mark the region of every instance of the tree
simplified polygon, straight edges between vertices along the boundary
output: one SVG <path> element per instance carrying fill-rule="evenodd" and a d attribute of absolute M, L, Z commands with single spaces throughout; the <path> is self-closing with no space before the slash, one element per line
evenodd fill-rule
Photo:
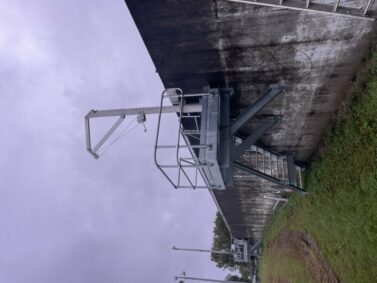
<path fill-rule="evenodd" d="M 221 215 L 218 211 L 214 223 L 215 225 L 213 231 L 214 236 L 212 246 L 212 250 L 225 250 L 229 251 L 231 247 L 231 235 Z M 234 275 L 227 275 L 230 276 L 237 276 L 233 278 L 238 278 L 238 281 L 243 281 L 248 282 L 250 275 L 247 269 L 243 265 L 235 263 L 232 255 L 222 254 L 217 254 L 211 253 L 211 260 L 215 262 L 217 267 L 234 271 L 239 270 L 241 277 Z M 233 281 L 237 281 L 237 279 L 233 280 Z M 226 278 L 230 281 L 231 279 Z"/>
<path fill-rule="evenodd" d="M 248 282 L 249 280 L 248 278 L 240 277 L 236 275 L 232 275 L 230 274 L 226 276 L 225 280 L 234 281 L 244 282 Z"/>
<path fill-rule="evenodd" d="M 214 222 L 215 225 L 213 230 L 214 236 L 212 247 L 212 250 L 225 250 L 229 251 L 231 246 L 231 236 L 222 218 L 221 214 L 218 211 Z M 231 270 L 235 270 L 238 266 L 234 263 L 232 255 L 222 254 L 217 254 L 211 253 L 211 260 L 215 262 L 217 267 L 222 268 L 227 268 Z"/>

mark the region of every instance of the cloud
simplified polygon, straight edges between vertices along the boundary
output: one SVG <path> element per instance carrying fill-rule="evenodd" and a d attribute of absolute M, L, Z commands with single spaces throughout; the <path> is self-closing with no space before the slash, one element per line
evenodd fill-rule
<path fill-rule="evenodd" d="M 148 118 L 148 133 L 138 128 L 128 137 L 119 141 L 99 160 L 94 160 L 85 150 L 83 117 L 90 108 L 98 109 L 158 105 L 162 85 L 146 50 L 123 1 L 10 1 L 0 0 L 0 126 L 3 131 L 0 141 L 2 152 L 0 160 L 0 257 L 0 281 L 5 283 L 62 282 L 170 282 L 173 276 L 184 268 L 199 275 L 221 278 L 224 274 L 216 270 L 206 255 L 178 255 L 170 252 L 170 248 L 174 243 L 207 248 L 211 242 L 212 224 L 215 208 L 208 192 L 174 191 L 153 164 L 153 151 L 155 118 Z"/>

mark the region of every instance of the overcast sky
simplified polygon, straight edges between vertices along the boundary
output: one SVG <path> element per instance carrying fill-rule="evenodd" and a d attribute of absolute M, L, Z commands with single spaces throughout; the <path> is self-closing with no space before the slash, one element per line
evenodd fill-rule
<path fill-rule="evenodd" d="M 68 0 L 62 1 L 40 0 L 29 1 L 13 0 L 0 0 L 0 125 L 1 129 L 0 184 L 0 283 L 130 282 L 173 282 L 173 276 L 184 270 L 190 275 L 221 279 L 225 276 L 209 259 L 209 255 L 177 253 L 170 250 L 172 245 L 205 248 L 211 247 L 213 223 L 216 209 L 208 191 L 175 191 L 167 182 L 153 164 L 153 149 L 155 133 L 155 119 L 148 119 L 146 134 L 140 126 L 111 147 L 101 159 L 95 160 L 85 151 L 84 116 L 90 109 L 103 109 L 158 105 L 163 86 L 123 0 Z"/>

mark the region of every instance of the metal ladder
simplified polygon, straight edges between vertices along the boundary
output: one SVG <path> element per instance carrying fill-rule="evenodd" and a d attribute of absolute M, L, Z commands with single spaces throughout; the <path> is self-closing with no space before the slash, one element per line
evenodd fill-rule
<path fill-rule="evenodd" d="M 315 2 L 311 2 L 310 0 L 251 0 L 226 0 L 228 1 L 269 7 L 282 8 L 301 11 L 313 12 L 351 17 L 355 18 L 371 20 L 375 20 L 375 18 L 371 15 L 370 10 L 371 12 L 375 0 L 364 0 L 362 7 L 356 8 L 341 6 L 341 0 L 336 0 L 331 4 L 327 4 Z"/>
<path fill-rule="evenodd" d="M 303 168 L 294 164 L 293 169 L 289 169 L 288 161 L 289 157 L 285 155 L 279 155 L 262 148 L 255 145 L 252 145 L 251 147 L 244 151 L 244 153 L 239 157 L 237 161 L 257 171 L 273 178 L 281 182 L 286 184 L 290 183 L 289 176 L 290 173 L 289 170 L 295 170 L 295 186 L 301 189 L 303 188 L 303 184 L 302 179 Z M 241 143 L 243 139 L 235 138 L 235 146 Z"/>

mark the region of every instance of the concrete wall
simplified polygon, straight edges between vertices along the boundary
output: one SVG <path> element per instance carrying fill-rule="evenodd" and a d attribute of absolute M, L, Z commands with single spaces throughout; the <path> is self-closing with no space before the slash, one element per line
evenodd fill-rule
<path fill-rule="evenodd" d="M 260 140 L 260 144 L 279 153 L 294 152 L 297 161 L 307 162 L 319 143 L 326 127 L 350 88 L 357 68 L 375 32 L 375 22 L 332 15 L 327 15 L 256 6 L 217 0 L 164 0 L 158 1 L 125 0 L 128 6 L 165 87 L 179 87 L 188 92 L 200 91 L 206 85 L 213 87 L 229 86 L 234 87 L 236 93 L 232 100 L 231 114 L 234 118 L 246 107 L 256 101 L 264 92 L 271 83 L 286 84 L 287 91 L 275 99 L 241 130 L 241 134 L 248 135 L 258 121 L 267 115 L 281 115 L 283 120 L 272 129 Z M 262 211 L 256 208 L 259 204 L 255 203 L 256 194 L 247 184 L 240 184 L 229 191 L 215 193 L 218 202 L 223 211 L 232 231 L 239 236 L 248 235 L 254 238 L 260 238 L 262 230 L 270 214 L 271 203 Z M 261 180 L 253 180 L 252 188 L 268 187 L 273 185 Z M 361 6 L 361 1 L 347 1 L 347 6 Z M 254 217 L 248 214 L 248 209 L 254 209 Z"/>

